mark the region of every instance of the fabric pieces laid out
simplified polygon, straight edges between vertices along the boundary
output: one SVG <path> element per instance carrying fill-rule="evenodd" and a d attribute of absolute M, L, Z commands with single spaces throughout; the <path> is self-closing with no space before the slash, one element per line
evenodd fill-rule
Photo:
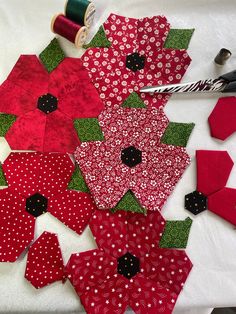
<path fill-rule="evenodd" d="M 76 147 L 80 142 L 73 124 L 74 119 L 81 118 L 90 118 L 97 117 L 104 107 L 95 88 L 89 78 L 87 71 L 82 64 L 81 60 L 77 58 L 64 58 L 62 62 L 49 74 L 35 55 L 22 55 L 19 59 L 7 78 L 0 88 L 0 112 L 14 115 L 18 117 L 6 134 L 6 139 L 13 150 L 30 150 L 50 152 L 64 152 L 73 153 Z"/>
<path fill-rule="evenodd" d="M 223 141 L 225 140 L 235 132 L 236 132 L 236 97 L 231 96 L 233 97 L 224 97 L 219 99 L 216 105 L 210 115 L 208 119 L 209 124 L 212 138 L 213 137 L 219 139 Z"/>
<path fill-rule="evenodd" d="M 164 48 L 181 49 L 188 49 L 189 44 L 194 31 L 194 29 L 170 29 L 168 35 L 164 44 Z"/>
<path fill-rule="evenodd" d="M 84 66 L 88 69 L 90 77 L 97 90 L 107 106 L 121 105 L 126 98 L 133 92 L 136 92 L 148 107 L 151 103 L 157 108 L 165 105 L 170 96 L 166 94 L 156 94 L 153 96 L 148 93 L 140 93 L 139 89 L 147 85 L 158 85 L 172 83 L 178 83 L 181 79 L 186 71 L 191 60 L 186 50 L 167 49 L 163 47 L 170 28 L 169 24 L 164 16 L 156 16 L 149 18 L 148 17 L 139 19 L 123 17 L 115 14 L 111 14 L 103 25 L 107 39 L 111 44 L 110 48 L 97 47 L 87 49 L 82 58 Z"/>
<path fill-rule="evenodd" d="M 182 146 L 186 147 L 190 136 L 195 125 L 194 123 L 184 123 L 170 122 L 165 131 L 161 140 L 161 143 L 178 146 Z"/>
<path fill-rule="evenodd" d="M 50 284 L 64 279 L 64 267 L 62 255 L 58 239 L 56 234 L 45 231 L 31 246 L 28 252 L 26 268 L 25 273 L 25 277 L 34 287 L 38 289 Z"/>
<path fill-rule="evenodd" d="M 162 144 L 160 140 L 169 122 L 163 111 L 155 108 L 150 109 L 134 108 L 125 108 L 117 106 L 114 108 L 108 108 L 99 115 L 99 123 L 105 138 L 105 141 L 84 142 L 78 147 L 75 153 L 75 158 L 82 172 L 86 183 L 99 209 L 109 209 L 114 208 L 121 199 L 129 190 L 133 192 L 139 203 L 142 208 L 152 210 L 160 210 L 164 204 L 167 198 L 179 180 L 190 161 L 190 159 L 184 147 Z"/>
<path fill-rule="evenodd" d="M 236 189 L 226 187 L 227 181 L 234 164 L 229 154 L 225 151 L 212 151 L 200 150 L 196 151 L 197 173 L 197 190 L 185 196 L 185 208 L 196 215 L 207 209 L 213 212 L 229 222 L 236 225 L 236 210 L 235 206 L 236 202 Z"/>
<path fill-rule="evenodd" d="M 162 236 L 160 240 L 160 247 L 163 248 L 186 248 L 190 231 L 192 223 L 192 218 L 191 220 L 189 217 L 182 221 L 180 220 L 171 221 L 171 220 L 166 221 L 165 228 Z"/>
<path fill-rule="evenodd" d="M 142 214 L 121 212 L 112 213 L 105 211 L 96 211 L 90 222 L 90 227 L 98 245 L 98 249 L 93 250 L 72 255 L 66 267 L 66 275 L 74 287 L 87 313 L 93 314 L 98 313 L 114 313 L 123 314 L 129 305 L 135 313 L 172 313 L 176 300 L 184 285 L 192 266 L 191 262 L 185 252 L 181 250 L 159 248 L 158 244 L 164 228 L 165 222 L 159 212 L 148 212 L 146 216 Z"/>
<path fill-rule="evenodd" d="M 2 165 L 3 171 L 9 188 L 0 190 L 0 262 L 14 262 L 32 241 L 34 237 L 35 222 L 37 217 L 47 212 L 54 216 L 78 234 L 82 233 L 96 207 L 93 200 L 90 195 L 86 193 L 68 190 L 67 187 L 75 167 L 68 154 L 54 153 L 38 153 L 11 153 Z"/>

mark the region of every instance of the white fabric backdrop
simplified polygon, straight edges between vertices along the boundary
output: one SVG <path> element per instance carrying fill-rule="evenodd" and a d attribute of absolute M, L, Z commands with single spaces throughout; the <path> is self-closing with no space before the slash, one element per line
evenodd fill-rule
<path fill-rule="evenodd" d="M 193 60 L 185 77 L 184 81 L 215 76 L 228 71 L 236 67 L 236 5 L 234 0 L 177 0 L 96 0 L 97 13 L 96 20 L 90 33 L 91 37 L 111 12 L 136 17 L 164 14 L 175 28 L 196 28 L 189 50 L 189 53 Z M 213 307 L 236 306 L 236 231 L 234 227 L 211 213 L 206 212 L 196 217 L 192 217 L 194 221 L 187 249 L 188 254 L 194 265 L 193 269 L 179 298 L 176 305 L 175 314 L 201 314 L 210 313 Z M 4 80 L 18 58 L 19 54 L 39 54 L 42 50 L 54 36 L 50 31 L 50 21 L 53 14 L 63 11 L 64 0 L 0 0 L 0 38 L 1 42 L 0 57 L 0 83 Z M 188 146 L 188 151 L 193 158 L 192 163 L 163 209 L 163 215 L 168 219 L 183 219 L 189 214 L 183 208 L 183 198 L 185 194 L 195 189 L 195 166 L 194 153 L 196 149 L 211 149 L 228 150 L 236 163 L 236 134 L 223 143 L 215 140 L 210 137 L 207 119 L 220 94 L 213 95 L 178 95 L 172 97 L 165 109 L 166 113 L 171 121 L 188 122 L 195 122 L 196 126 Z M 69 283 L 63 285 L 56 283 L 41 290 L 34 289 L 24 278 L 24 271 L 26 260 L 26 255 L 14 264 L 0 264 L 0 312 L 21 311 L 46 312 L 61 311 L 68 312 L 79 311 L 83 312 L 80 302 Z M 95 244 L 88 228 L 82 236 L 78 236 L 48 214 L 37 218 L 35 238 L 45 230 L 58 233 L 65 261 L 67 261 L 71 253 L 94 248 Z M 234 53 L 227 65 L 222 68 L 216 67 L 212 60 L 223 45 Z M 66 40 L 59 39 L 68 56 L 80 56 L 79 52 Z M 0 137 L 0 161 L 4 160 L 9 152 L 6 142 Z M 236 187 L 236 167 L 234 167 L 227 186 Z"/>

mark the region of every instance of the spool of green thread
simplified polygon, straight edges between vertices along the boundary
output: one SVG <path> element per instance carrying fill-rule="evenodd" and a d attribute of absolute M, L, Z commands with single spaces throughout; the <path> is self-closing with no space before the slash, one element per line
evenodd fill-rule
<path fill-rule="evenodd" d="M 67 18 L 79 24 L 79 25 L 83 25 L 89 28 L 91 25 L 93 21 L 95 12 L 95 8 L 94 4 L 87 0 L 67 0 L 66 4 L 65 5 L 65 14 Z"/>

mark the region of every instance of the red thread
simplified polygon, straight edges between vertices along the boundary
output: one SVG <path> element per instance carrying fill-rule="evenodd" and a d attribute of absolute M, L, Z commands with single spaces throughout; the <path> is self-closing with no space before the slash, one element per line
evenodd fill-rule
<path fill-rule="evenodd" d="M 54 32 L 64 37 L 70 41 L 74 43 L 75 43 L 75 39 L 78 32 L 81 28 L 82 26 L 79 25 L 66 18 L 65 16 L 61 14 L 56 17 L 53 26 L 52 24 L 53 32 Z"/>

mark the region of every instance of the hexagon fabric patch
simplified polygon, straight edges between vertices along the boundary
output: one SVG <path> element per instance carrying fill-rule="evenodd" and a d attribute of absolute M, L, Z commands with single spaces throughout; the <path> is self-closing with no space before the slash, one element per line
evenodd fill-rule
<path fill-rule="evenodd" d="M 177 221 L 166 221 L 166 223 L 164 231 L 162 236 L 160 240 L 159 246 L 162 248 L 186 248 L 189 235 L 192 223 L 192 218 L 191 220 L 189 217 L 182 221 L 175 220 Z"/>
<path fill-rule="evenodd" d="M 104 138 L 103 134 L 101 129 L 97 118 L 82 118 L 80 119 L 75 119 L 74 122 L 74 126 L 76 130 L 78 135 L 81 142 L 94 141 L 102 141 Z"/>
<path fill-rule="evenodd" d="M 196 215 L 206 210 L 207 208 L 207 198 L 203 193 L 196 191 L 193 192 L 186 195 L 185 196 L 185 209 L 186 209 L 195 215 Z"/>
<path fill-rule="evenodd" d="M 79 167 L 80 166 L 76 166 L 73 174 L 71 178 L 71 180 L 68 185 L 68 189 L 73 190 L 77 190 L 79 191 L 88 193 L 89 192 L 89 188 L 87 186 L 85 182 L 81 171 Z"/>
<path fill-rule="evenodd" d="M 146 108 L 146 106 L 142 100 L 141 99 L 136 92 L 132 92 L 125 100 L 122 105 L 122 107 L 131 108 Z"/>
<path fill-rule="evenodd" d="M 57 110 L 58 100 L 57 98 L 49 93 L 48 93 L 44 95 L 43 95 L 38 98 L 37 108 L 46 114 L 52 113 L 53 111 Z"/>
<path fill-rule="evenodd" d="M 49 73 L 52 72 L 65 57 L 65 55 L 59 44 L 58 40 L 55 37 L 50 43 L 39 55 L 39 57 L 41 61 L 42 62 Z"/>
<path fill-rule="evenodd" d="M 188 47 L 194 31 L 196 29 L 170 29 L 168 35 L 164 44 L 164 48 L 181 49 L 188 49 Z"/>
<path fill-rule="evenodd" d="M 134 72 L 135 72 L 144 68 L 145 64 L 145 56 L 138 55 L 140 54 L 136 52 L 128 55 L 127 54 L 126 61 L 126 67 Z"/>
<path fill-rule="evenodd" d="M 161 143 L 170 145 L 181 146 L 186 147 L 190 136 L 193 129 L 195 125 L 194 123 L 184 123 L 170 122 L 165 131 L 161 139 Z"/>
<path fill-rule="evenodd" d="M 47 212 L 48 201 L 46 197 L 45 197 L 39 193 L 37 193 L 31 196 L 26 199 L 26 211 L 35 217 L 37 217 Z"/>
<path fill-rule="evenodd" d="M 92 39 L 88 44 L 83 45 L 83 48 L 86 49 L 90 47 L 101 47 L 105 48 L 105 47 L 109 48 L 111 46 L 111 42 L 107 39 L 103 26 L 100 26 L 99 30 L 98 31 Z"/>
<path fill-rule="evenodd" d="M 121 159 L 123 163 L 124 164 L 131 168 L 136 166 L 137 165 L 142 162 L 142 152 L 138 149 L 133 146 L 129 146 L 121 151 Z"/>
<path fill-rule="evenodd" d="M 0 137 L 4 137 L 9 129 L 16 120 L 17 119 L 15 115 L 9 114 L 0 114 Z"/>
<path fill-rule="evenodd" d="M 126 254 L 118 258 L 117 262 L 117 270 L 119 274 L 121 274 L 127 278 L 130 279 L 140 272 L 140 264 L 139 259 L 128 252 Z"/>

